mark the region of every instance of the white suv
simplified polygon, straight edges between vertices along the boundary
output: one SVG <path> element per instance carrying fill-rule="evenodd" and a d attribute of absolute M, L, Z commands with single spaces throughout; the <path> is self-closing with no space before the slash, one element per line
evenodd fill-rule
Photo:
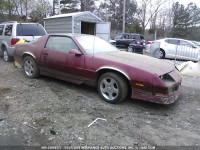
<path fill-rule="evenodd" d="M 40 37 L 46 34 L 46 32 L 44 28 L 40 24 L 36 23 L 20 23 L 13 21 L 15 22 L 5 22 L 1 24 L 0 25 L 0 55 L 4 55 L 3 56 L 4 61 L 11 61 L 13 57 L 14 47 L 14 46 L 19 40 L 23 38 L 26 41 L 31 41 Z"/>

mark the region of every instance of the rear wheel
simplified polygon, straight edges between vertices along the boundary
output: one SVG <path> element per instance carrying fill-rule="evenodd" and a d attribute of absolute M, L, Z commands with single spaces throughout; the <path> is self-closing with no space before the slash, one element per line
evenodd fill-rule
<path fill-rule="evenodd" d="M 156 58 L 162 59 L 165 58 L 165 51 L 162 49 L 158 49 L 155 54 Z"/>
<path fill-rule="evenodd" d="M 12 57 L 10 56 L 9 55 L 6 48 L 4 48 L 3 53 L 3 58 L 5 62 L 7 62 L 11 61 Z"/>
<path fill-rule="evenodd" d="M 37 65 L 35 60 L 30 56 L 26 56 L 23 61 L 23 67 L 25 75 L 29 78 L 35 78 L 39 76 L 39 70 L 38 65 Z"/>
<path fill-rule="evenodd" d="M 107 102 L 112 103 L 117 103 L 123 101 L 124 101 L 128 94 L 128 85 L 126 80 L 120 75 L 116 73 L 109 72 L 104 74 L 99 78 L 98 83 L 98 89 L 99 93 L 103 99 Z"/>
<path fill-rule="evenodd" d="M 127 49 L 128 52 L 134 52 L 132 45 L 131 47 L 130 45 Z"/>

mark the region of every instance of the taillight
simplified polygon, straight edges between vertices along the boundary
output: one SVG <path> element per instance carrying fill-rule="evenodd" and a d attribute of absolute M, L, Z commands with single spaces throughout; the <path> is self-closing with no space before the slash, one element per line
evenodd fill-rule
<path fill-rule="evenodd" d="M 147 44 L 151 44 L 150 40 L 149 42 L 148 40 Z"/>
<path fill-rule="evenodd" d="M 148 41 L 147 44 L 153 44 L 155 42 Z"/>
<path fill-rule="evenodd" d="M 142 44 L 138 41 L 136 41 L 137 46 L 138 45 L 140 45 Z"/>
<path fill-rule="evenodd" d="M 11 45 L 15 45 L 20 39 L 16 38 L 12 38 L 11 41 Z"/>

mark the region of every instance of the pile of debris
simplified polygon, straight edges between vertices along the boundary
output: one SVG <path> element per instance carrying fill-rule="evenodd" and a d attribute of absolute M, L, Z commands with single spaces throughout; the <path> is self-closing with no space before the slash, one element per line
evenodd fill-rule
<path fill-rule="evenodd" d="M 181 73 L 183 75 L 187 76 L 191 76 L 200 77 L 200 62 L 195 63 L 191 61 L 187 61 L 189 62 L 185 62 L 177 66 L 177 67 Z"/>

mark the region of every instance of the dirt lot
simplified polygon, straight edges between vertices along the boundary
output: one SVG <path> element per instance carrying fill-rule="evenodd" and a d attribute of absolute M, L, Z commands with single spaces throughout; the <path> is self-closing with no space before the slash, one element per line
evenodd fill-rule
<path fill-rule="evenodd" d="M 0 145 L 50 146 L 48 145 L 73 147 L 76 146 L 129 146 L 200 146 L 200 78 L 188 77 L 183 77 L 183 89 L 182 96 L 176 103 L 169 105 L 163 105 L 151 103 L 139 100 L 130 99 L 117 105 L 109 104 L 101 100 L 97 92 L 97 90 L 85 85 L 76 85 L 51 78 L 42 76 L 37 79 L 27 79 L 20 69 L 14 68 L 13 63 L 6 63 L 0 58 Z M 87 126 L 97 118 L 104 118 L 108 121 L 98 120 L 97 123 L 89 127 Z M 195 149 L 199 149 L 200 147 L 195 147 Z"/>

